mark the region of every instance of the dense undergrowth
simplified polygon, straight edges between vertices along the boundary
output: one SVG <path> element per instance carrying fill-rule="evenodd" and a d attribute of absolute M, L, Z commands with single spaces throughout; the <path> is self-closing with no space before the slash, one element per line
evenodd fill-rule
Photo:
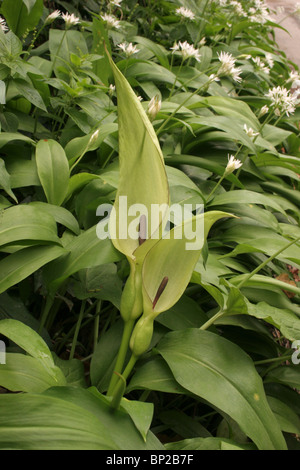
<path fill-rule="evenodd" d="M 284 56 L 275 41 L 276 12 L 270 12 L 262 0 L 85 1 L 2 0 L 0 38 L 0 332 L 1 336 L 0 375 L 0 449 L 155 449 L 159 450 L 244 449 L 299 449 L 300 379 L 300 293 L 298 271 L 300 264 L 299 194 L 300 154 L 298 94 L 300 89 L 299 69 Z M 162 194 L 165 174 L 171 203 L 204 209 L 205 214 L 228 214 L 216 219 L 190 273 L 185 271 L 190 258 L 175 245 L 168 252 L 157 249 L 157 259 L 167 256 L 168 278 L 148 262 L 150 274 L 143 277 L 144 290 L 158 271 L 160 292 L 151 308 L 165 296 L 165 309 L 156 310 L 153 333 L 140 329 L 145 352 L 130 341 L 135 355 L 133 364 L 122 331 L 127 322 L 120 315 L 122 290 L 133 266 L 121 244 L 97 237 L 103 207 L 113 205 L 122 185 L 133 200 L 135 195 L 151 203 Z M 146 164 L 138 161 L 147 146 L 139 139 L 144 128 L 150 137 Z M 119 380 L 123 365 L 115 376 L 117 356 L 129 365 Z M 162 155 L 166 172 L 154 166 Z M 128 340 L 138 316 L 128 326 Z"/>

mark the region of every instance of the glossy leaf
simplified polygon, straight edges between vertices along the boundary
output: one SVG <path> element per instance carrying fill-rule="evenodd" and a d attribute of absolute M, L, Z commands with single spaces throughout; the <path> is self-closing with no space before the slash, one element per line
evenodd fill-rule
<path fill-rule="evenodd" d="M 38 174 L 48 202 L 51 204 L 60 206 L 64 200 L 68 190 L 69 174 L 69 164 L 63 148 L 56 141 L 49 139 L 51 140 L 43 140 L 39 141 L 36 147 L 36 161 Z"/>
<path fill-rule="evenodd" d="M 261 379 L 256 371 L 250 358 L 239 347 L 218 335 L 205 331 L 190 329 L 183 331 L 169 333 L 159 344 L 157 348 L 170 367 L 176 380 L 181 385 L 231 416 L 239 425 L 243 432 L 252 439 L 259 449 L 286 450 L 286 445 L 275 418 L 271 411 L 267 402 Z"/>

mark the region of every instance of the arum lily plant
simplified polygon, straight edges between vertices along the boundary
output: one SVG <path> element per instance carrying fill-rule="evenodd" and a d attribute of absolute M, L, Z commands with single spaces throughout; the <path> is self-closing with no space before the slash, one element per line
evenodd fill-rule
<path fill-rule="evenodd" d="M 159 142 L 150 120 L 126 79 L 109 57 L 114 76 L 118 102 L 119 148 L 119 162 L 120 172 L 119 183 L 113 210 L 110 219 L 110 233 L 112 242 L 116 248 L 126 256 L 130 267 L 130 272 L 122 293 L 120 312 L 124 322 L 123 336 L 107 395 L 112 396 L 124 391 L 124 381 L 128 376 L 138 357 L 148 349 L 152 338 L 154 320 L 159 314 L 171 308 L 181 297 L 190 280 L 211 226 L 219 219 L 231 215 L 220 211 L 212 211 L 204 214 L 192 215 L 181 224 L 164 233 L 168 219 L 170 202 L 168 181 L 163 157 Z M 132 356 L 122 375 L 123 382 L 118 380 L 124 365 L 129 344 L 132 352 Z M 114 406 L 119 401 L 114 399 Z"/>

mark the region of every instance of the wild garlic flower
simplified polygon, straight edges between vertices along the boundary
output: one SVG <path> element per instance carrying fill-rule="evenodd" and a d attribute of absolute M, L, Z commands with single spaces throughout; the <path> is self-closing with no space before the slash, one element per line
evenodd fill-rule
<path fill-rule="evenodd" d="M 285 13 L 285 7 L 281 6 L 277 6 L 275 10 L 277 15 L 279 15 Z"/>
<path fill-rule="evenodd" d="M 286 88 L 280 86 L 274 87 L 268 91 L 268 92 L 265 96 L 271 100 L 270 106 L 274 108 L 274 112 L 277 117 L 284 113 L 288 116 L 294 113 L 297 105 L 299 101 L 298 98 L 298 93 L 291 94 Z"/>
<path fill-rule="evenodd" d="M 120 21 L 116 19 L 117 18 L 112 15 L 107 14 L 101 15 L 102 20 L 106 23 L 109 28 L 114 28 L 119 29 L 120 27 Z"/>
<path fill-rule="evenodd" d="M 137 48 L 137 46 L 130 43 L 122 42 L 124 43 L 119 44 L 118 47 L 120 49 L 125 53 L 126 57 L 130 57 L 130 56 L 139 52 L 141 50 Z"/>
<path fill-rule="evenodd" d="M 175 45 L 170 49 L 173 50 L 173 53 L 178 52 L 180 52 L 183 58 L 183 60 L 185 60 L 189 58 L 194 58 L 199 62 L 200 62 L 201 56 L 198 49 L 194 48 L 194 46 L 190 44 L 186 41 L 182 43 L 179 40 L 179 44 L 175 43 Z"/>
<path fill-rule="evenodd" d="M 153 121 L 160 110 L 161 108 L 161 101 L 159 95 L 155 95 L 150 101 L 148 105 L 147 112 L 147 114 L 151 122 Z"/>
<path fill-rule="evenodd" d="M 225 170 L 225 175 L 227 175 L 231 173 L 236 170 L 242 166 L 242 162 L 234 157 L 233 155 L 229 156 L 228 154 L 228 163 Z"/>
<path fill-rule="evenodd" d="M 176 9 L 176 14 L 182 16 L 180 17 L 185 18 L 190 20 L 194 20 L 195 19 L 195 15 L 190 9 L 183 7 L 179 7 L 181 8 Z"/>
<path fill-rule="evenodd" d="M 299 72 L 295 71 L 291 71 L 288 79 L 287 82 L 292 82 L 291 88 L 296 88 L 300 86 L 300 76 Z"/>
<path fill-rule="evenodd" d="M 5 32 L 9 30 L 8 26 L 7 26 L 5 21 L 4 19 L 0 17 L 0 27 L 3 32 Z"/>
<path fill-rule="evenodd" d="M 110 0 L 110 4 L 117 7 L 121 7 L 121 2 L 124 0 Z"/>
<path fill-rule="evenodd" d="M 265 59 L 267 63 L 270 68 L 271 69 L 272 69 L 274 65 L 274 61 L 271 53 L 266 53 L 265 55 Z"/>
<path fill-rule="evenodd" d="M 66 29 L 68 29 L 71 27 L 80 23 L 80 18 L 75 16 L 72 12 L 72 14 L 66 13 L 62 13 L 61 16 L 62 18 L 65 22 Z"/>
<path fill-rule="evenodd" d="M 268 5 L 262 0 L 254 0 L 254 7 L 250 7 L 248 11 L 248 16 L 250 21 L 252 22 L 256 22 L 261 24 L 265 24 L 267 21 L 271 19 L 271 18 L 268 11 Z"/>
<path fill-rule="evenodd" d="M 54 11 L 48 15 L 46 19 L 45 20 L 44 24 L 47 25 L 53 23 L 53 21 L 61 16 L 61 12 L 60 10 L 56 10 Z"/>
<path fill-rule="evenodd" d="M 244 11 L 242 6 L 240 2 L 239 1 L 231 0 L 229 4 L 229 5 L 233 7 L 235 13 L 239 16 L 247 16 L 246 12 Z"/>
<path fill-rule="evenodd" d="M 254 131 L 250 126 L 249 129 L 245 123 L 244 125 L 244 130 L 247 135 L 251 138 L 253 138 L 259 135 L 259 132 L 254 132 Z"/>
<path fill-rule="evenodd" d="M 108 93 L 110 97 L 112 97 L 116 89 L 115 85 L 111 84 L 110 84 L 108 89 Z"/>
<path fill-rule="evenodd" d="M 264 105 L 261 109 L 258 115 L 258 118 L 260 118 L 269 112 L 269 107 L 266 105 Z"/>
<path fill-rule="evenodd" d="M 270 73 L 270 68 L 266 66 L 266 65 L 263 61 L 259 56 L 255 57 L 252 57 L 252 60 L 260 71 L 265 73 L 268 74 Z"/>
<path fill-rule="evenodd" d="M 242 78 L 241 79 L 240 75 L 242 71 L 240 68 L 236 68 L 235 65 L 235 60 L 232 56 L 232 55 L 223 51 L 219 54 L 218 52 L 218 56 L 220 63 L 221 61 L 221 65 L 217 73 L 217 76 L 228 76 L 232 77 L 234 81 L 239 82 L 241 82 Z"/>

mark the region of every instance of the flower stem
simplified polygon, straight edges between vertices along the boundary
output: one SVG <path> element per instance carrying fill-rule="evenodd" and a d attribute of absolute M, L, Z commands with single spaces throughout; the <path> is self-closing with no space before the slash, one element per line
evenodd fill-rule
<path fill-rule="evenodd" d="M 70 353 L 69 358 L 70 360 L 74 358 L 74 355 L 78 337 L 82 321 L 85 309 L 86 301 L 82 301 L 82 302 L 79 315 L 77 322 L 75 331 L 73 339 Z"/>
<path fill-rule="evenodd" d="M 292 245 L 296 243 L 296 242 L 300 240 L 300 237 L 296 238 L 298 239 L 293 240 L 286 245 L 282 248 L 278 250 L 271 256 L 251 272 L 239 283 L 237 287 L 240 289 L 251 277 L 257 273 L 262 269 L 282 252 L 284 251 Z"/>
<path fill-rule="evenodd" d="M 198 329 L 203 330 L 205 330 L 211 326 L 216 320 L 222 316 L 225 312 L 224 310 L 220 310 L 214 315 Z"/>
<path fill-rule="evenodd" d="M 124 327 L 123 332 L 121 343 L 116 361 L 113 372 L 108 389 L 107 394 L 109 396 L 111 396 L 118 380 L 116 373 L 120 374 L 122 370 L 125 361 L 126 355 L 128 348 L 129 342 L 134 325 L 134 320 L 129 320 L 124 323 Z"/>

